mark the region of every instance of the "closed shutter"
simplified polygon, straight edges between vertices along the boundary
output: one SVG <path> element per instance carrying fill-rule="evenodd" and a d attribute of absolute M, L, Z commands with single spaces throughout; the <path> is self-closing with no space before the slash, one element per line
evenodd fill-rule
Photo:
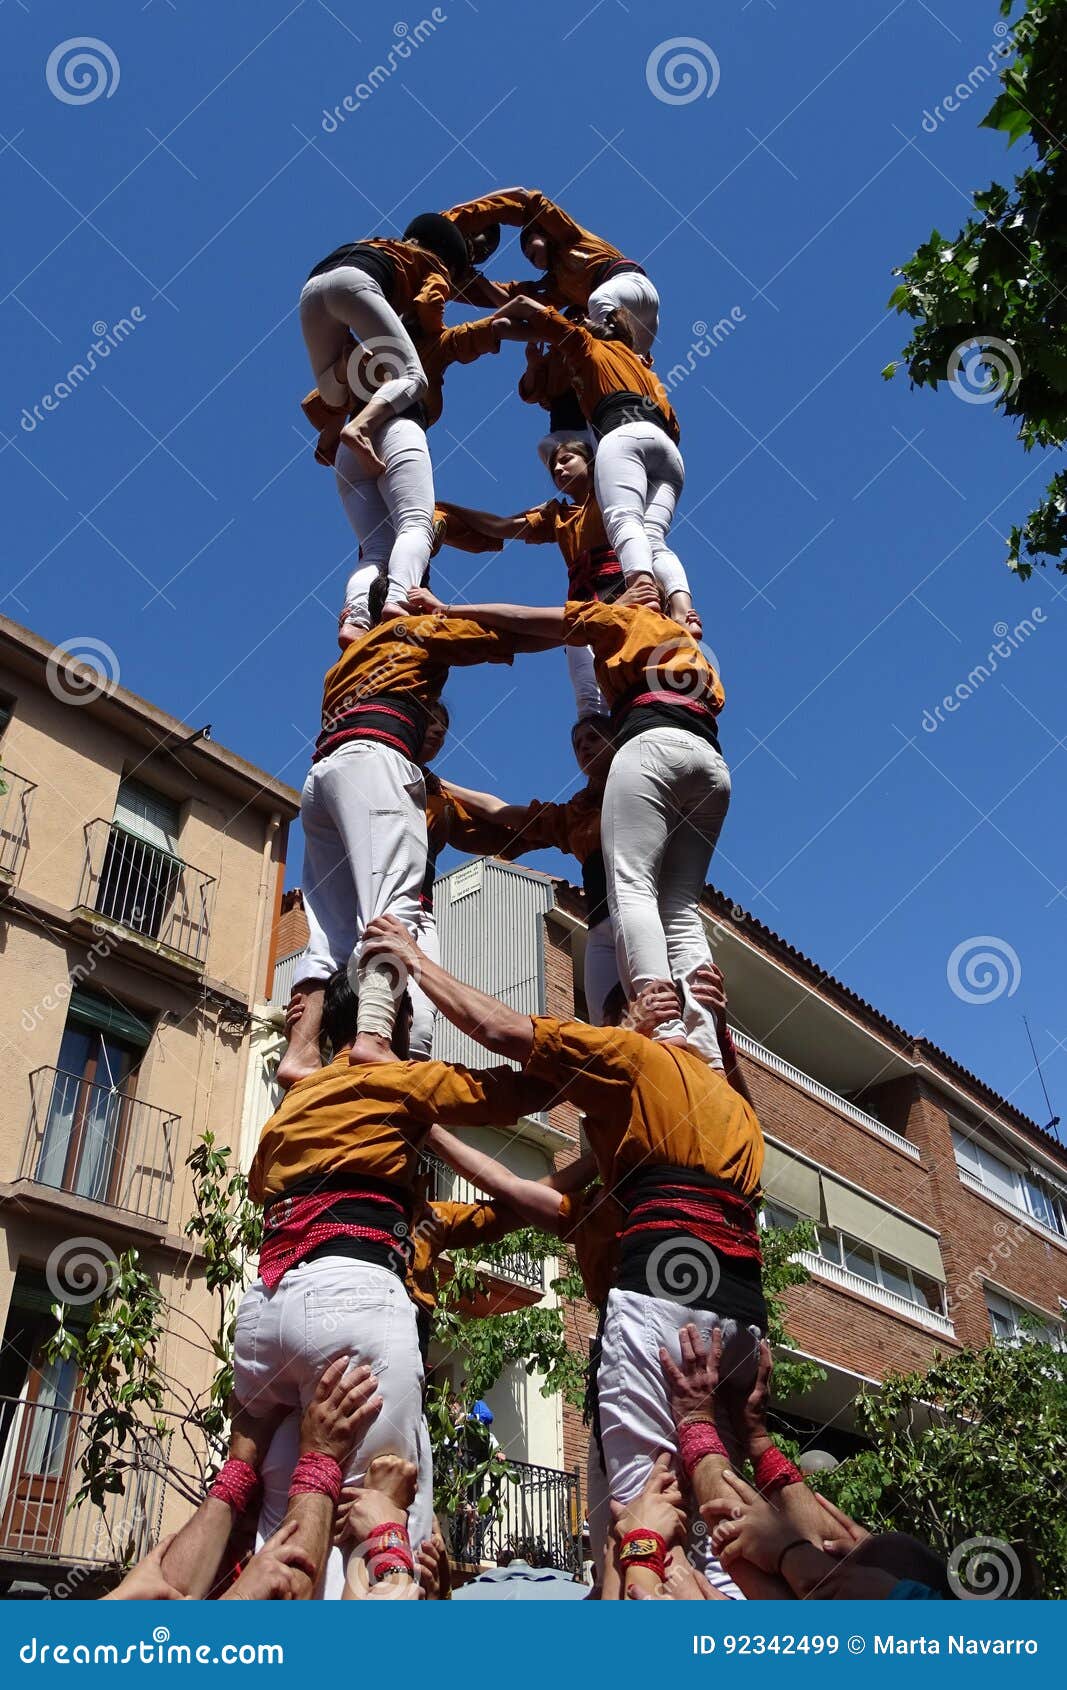
<path fill-rule="evenodd" d="M 119 1005 L 77 988 L 71 995 L 68 1013 L 68 1022 L 93 1029 L 129 1044 L 146 1047 L 152 1038 L 152 1025 Z"/>
<path fill-rule="evenodd" d="M 810 1219 L 818 1220 L 821 1215 L 820 1177 L 818 1169 L 789 1155 L 772 1144 L 766 1144 L 762 1183 L 766 1196 Z"/>
<path fill-rule="evenodd" d="M 123 780 L 120 785 L 115 808 L 115 822 L 141 840 L 172 855 L 177 855 L 178 824 L 178 806 L 165 796 L 133 780 Z"/>

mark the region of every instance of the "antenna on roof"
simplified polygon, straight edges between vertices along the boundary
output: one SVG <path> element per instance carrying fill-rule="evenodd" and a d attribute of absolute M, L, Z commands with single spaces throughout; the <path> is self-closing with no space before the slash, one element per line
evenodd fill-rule
<path fill-rule="evenodd" d="M 1035 1065 L 1041 1084 L 1047 1107 L 1050 1115 L 1050 1119 L 1045 1130 L 1051 1132 L 1060 1126 L 1060 1116 L 1052 1114 L 1052 1106 L 1044 1079 L 1040 1063 L 1027 1018 L 1025 1013 L 1022 1017 L 1034 1059 Z"/>

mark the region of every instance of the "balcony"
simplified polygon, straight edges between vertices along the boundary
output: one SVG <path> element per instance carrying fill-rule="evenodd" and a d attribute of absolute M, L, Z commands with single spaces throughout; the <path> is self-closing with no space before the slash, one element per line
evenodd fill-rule
<path fill-rule="evenodd" d="M 486 1564 L 505 1566 L 518 1557 L 535 1567 L 552 1567 L 578 1576 L 582 1569 L 582 1528 L 579 1474 L 522 1462 L 508 1462 L 514 1481 L 504 1483 L 498 1500 L 488 1513 L 478 1514 L 478 1504 L 485 1492 L 473 1488 L 447 1522 L 447 1539 L 453 1560 L 466 1571 L 475 1571 Z"/>
<path fill-rule="evenodd" d="M 95 1579 L 123 1563 L 139 1560 L 157 1533 L 162 1499 L 161 1473 L 140 1465 L 128 1476 L 126 1494 L 109 1496 L 101 1509 L 89 1503 L 67 1512 L 79 1487 L 82 1459 L 86 1451 L 85 1414 L 67 1406 L 0 1397 L 0 1567 L 7 1578 L 13 1574 L 51 1585 L 53 1595 L 88 1596 Z"/>
<path fill-rule="evenodd" d="M 94 931 L 111 930 L 135 936 L 141 945 L 164 957 L 201 971 L 206 957 L 214 878 L 161 848 L 151 844 L 119 824 L 97 819 L 86 825 L 86 849 L 77 909 L 91 919 Z"/>
<path fill-rule="evenodd" d="M 738 1049 L 762 1065 L 790 1081 L 873 1135 L 892 1145 L 894 1149 L 914 1161 L 921 1161 L 920 1152 L 911 1142 L 854 1104 L 739 1030 L 731 1029 Z"/>
<path fill-rule="evenodd" d="M 16 880 L 28 847 L 28 825 L 31 802 L 36 785 L 13 771 L 0 769 L 0 886 L 11 883 Z"/>
<path fill-rule="evenodd" d="M 485 1200 L 485 1194 L 469 1182 L 458 1175 L 445 1163 L 435 1156 L 424 1154 L 420 1160 L 429 1173 L 428 1198 L 436 1200 L 463 1203 L 477 1203 Z M 503 1254 L 498 1251 L 485 1265 L 490 1272 L 542 1293 L 544 1289 L 544 1268 L 542 1260 L 525 1251 L 516 1250 Z"/>
<path fill-rule="evenodd" d="M 31 1074 L 31 1113 L 18 1178 L 89 1201 L 120 1209 L 151 1222 L 165 1223 L 170 1204 L 179 1116 L 109 1087 L 89 1083 L 81 1076 L 53 1068 L 40 1068 Z"/>
<path fill-rule="evenodd" d="M 953 1321 L 946 1315 L 914 1301 L 814 1252 L 800 1250 L 795 1259 L 805 1266 L 813 1278 L 850 1292 L 897 1315 L 902 1316 L 941 1336 L 955 1338 Z"/>

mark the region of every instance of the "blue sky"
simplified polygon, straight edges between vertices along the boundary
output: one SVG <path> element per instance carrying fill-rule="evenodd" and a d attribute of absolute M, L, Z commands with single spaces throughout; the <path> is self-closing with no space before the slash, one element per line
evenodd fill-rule
<path fill-rule="evenodd" d="M 1017 163 L 979 123 L 993 83 L 939 121 L 929 113 L 998 45 L 994 0 L 682 4 L 540 2 L 532 14 L 499 0 L 388 8 L 283 0 L 226 6 L 152 0 L 143 9 L 6 1 L 2 13 L 4 88 L 2 317 L 8 359 L 0 482 L 8 538 L 0 610 L 57 642 L 104 641 L 122 682 L 297 786 L 303 777 L 352 543 L 328 473 L 314 465 L 297 403 L 309 383 L 295 306 L 307 269 L 340 241 L 400 230 L 411 215 L 514 182 L 540 187 L 649 268 L 663 296 L 659 367 L 682 363 L 721 318 L 734 323 L 675 392 L 688 479 L 675 534 L 728 689 L 722 742 L 734 769 L 734 800 L 713 873 L 727 892 L 910 1029 L 933 1038 L 1043 1122 L 1047 1117 L 1020 1017 L 1029 1013 L 1055 1106 L 1067 1105 L 1062 1016 L 1064 753 L 1060 738 L 1065 609 L 1056 572 L 1020 586 L 1004 568 L 1006 530 L 1039 496 L 1043 466 L 989 407 L 881 381 L 907 330 L 885 307 L 893 270 L 935 226 L 952 232 L 967 215 L 966 193 Z M 452 677 L 455 740 L 440 770 L 518 799 L 570 792 L 570 696 L 560 653 Z M 503 512 L 550 494 L 534 451 L 539 419 L 513 396 L 522 354 L 511 348 L 449 378 L 446 415 L 430 436 L 440 495 Z M 435 577 L 450 594 L 558 603 L 564 576 L 555 550 L 512 547 L 487 565 L 445 553 Z M 98 99 L 58 99 L 45 71 L 54 48 L 87 35 L 111 51 Z M 715 92 L 672 104 L 651 91 L 657 48 L 693 36 Z M 950 989 L 948 960 L 983 935 L 996 940 L 1011 986 L 970 1003 Z M 106 325 L 133 324 L 71 397 L 40 406 Z M 953 714 L 932 712 L 1024 617 L 1032 628 Z M 423 19 L 420 42 L 344 121 L 325 120 Z M 497 275 L 525 273 L 513 244 L 497 254 Z"/>

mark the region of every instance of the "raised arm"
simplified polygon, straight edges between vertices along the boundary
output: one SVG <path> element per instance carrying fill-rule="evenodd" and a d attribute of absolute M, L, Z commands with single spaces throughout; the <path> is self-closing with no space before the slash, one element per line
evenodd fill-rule
<path fill-rule="evenodd" d="M 511 1172 L 497 1159 L 476 1149 L 436 1124 L 428 1135 L 427 1148 L 446 1162 L 459 1174 L 496 1201 L 506 1205 L 526 1224 L 551 1232 L 557 1231 L 562 1203 L 560 1193 L 545 1183 L 528 1180 Z"/>
<path fill-rule="evenodd" d="M 438 506 L 448 516 L 452 515 L 472 530 L 491 539 L 503 541 L 520 537 L 526 524 L 527 512 L 520 512 L 510 516 L 501 516 L 451 503 L 440 502 Z"/>
<path fill-rule="evenodd" d="M 425 588 L 414 588 L 408 593 L 408 605 L 417 614 L 445 613 L 451 615 L 461 614 L 465 619 L 518 638 L 535 638 L 546 645 L 563 644 L 567 631 L 563 607 L 533 607 L 497 604 L 470 606 L 446 606 Z"/>
<path fill-rule="evenodd" d="M 524 1065 L 533 1051 L 533 1024 L 531 1018 L 517 1013 L 495 999 L 456 978 L 426 956 L 415 943 L 407 929 L 394 917 L 383 915 L 369 923 L 363 942 L 363 958 L 384 954 L 403 962 L 426 995 L 455 1026 L 493 1052 Z"/>

